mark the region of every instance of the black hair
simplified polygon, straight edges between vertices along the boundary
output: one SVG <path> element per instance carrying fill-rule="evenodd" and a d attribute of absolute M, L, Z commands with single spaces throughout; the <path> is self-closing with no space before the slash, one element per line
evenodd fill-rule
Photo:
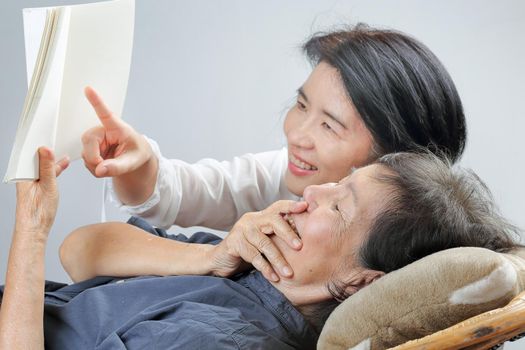
<path fill-rule="evenodd" d="M 403 33 L 397 31 L 374 29 L 363 24 L 359 24 L 348 30 L 314 34 L 303 46 L 303 50 L 312 63 L 316 65 L 324 61 L 338 71 L 348 95 L 375 141 L 374 159 L 381 155 L 394 152 L 409 151 L 421 146 L 445 155 L 454 161 L 460 158 L 465 146 L 466 138 L 466 123 L 460 98 L 452 79 L 437 57 L 423 44 Z"/>

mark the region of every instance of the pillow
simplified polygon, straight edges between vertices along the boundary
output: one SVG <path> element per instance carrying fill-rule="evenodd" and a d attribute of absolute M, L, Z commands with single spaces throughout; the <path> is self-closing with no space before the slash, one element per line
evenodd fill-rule
<path fill-rule="evenodd" d="M 510 254 L 497 253 L 483 248 L 463 247 L 445 250 L 428 256 L 387 275 L 351 296 L 335 309 L 328 319 L 321 333 L 318 343 L 318 349 L 372 350 L 393 347 L 410 340 L 420 338 L 453 325 L 481 313 L 504 306 L 514 297 L 525 289 L 525 248 L 517 249 Z"/>

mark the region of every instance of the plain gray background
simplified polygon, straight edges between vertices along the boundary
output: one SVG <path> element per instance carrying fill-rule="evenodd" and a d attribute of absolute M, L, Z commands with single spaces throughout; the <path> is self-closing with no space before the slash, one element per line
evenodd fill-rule
<path fill-rule="evenodd" d="M 469 140 L 462 164 L 472 168 L 489 184 L 503 213 L 519 226 L 525 227 L 524 200 L 525 196 L 523 143 L 525 90 L 522 85 L 525 80 L 525 1 L 461 1 L 451 0 L 435 2 L 411 1 L 289 1 L 137 0 L 134 48 L 128 92 L 123 118 L 141 132 L 157 140 L 166 156 L 192 161 L 205 157 L 228 159 L 235 155 L 278 148 L 285 144 L 281 123 L 287 108 L 293 103 L 296 90 L 306 78 L 311 69 L 299 50 L 300 44 L 314 32 L 361 21 L 376 26 L 394 28 L 409 33 L 429 46 L 443 62 L 453 77 L 463 101 L 468 122 Z M 52 1 L 2 0 L 0 4 L 0 104 L 2 108 L 2 126 L 0 130 L 0 160 L 2 176 L 6 169 L 26 91 L 24 43 L 21 8 L 79 3 L 76 1 Z M 67 233 L 79 226 L 100 221 L 102 180 L 94 178 L 78 160 L 59 178 L 60 204 L 56 221 L 50 236 L 46 259 L 47 280 L 69 281 L 59 263 L 58 248 Z M 15 210 L 15 185 L 1 184 L 0 189 L 0 282 L 4 283 L 6 265 Z M 109 219 L 122 220 L 127 218 L 112 207 L 108 209 Z"/>

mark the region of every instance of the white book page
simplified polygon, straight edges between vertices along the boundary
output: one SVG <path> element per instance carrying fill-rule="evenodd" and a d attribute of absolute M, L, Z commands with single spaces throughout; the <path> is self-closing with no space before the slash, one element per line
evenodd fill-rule
<path fill-rule="evenodd" d="M 38 171 L 39 167 L 37 149 L 41 146 L 54 147 L 60 95 L 61 95 L 64 62 L 68 35 L 69 13 L 68 8 L 62 8 L 58 19 L 55 36 L 46 59 L 47 63 L 42 72 L 40 85 L 35 94 L 32 104 L 28 111 L 26 122 L 19 126 L 18 130 L 5 181 L 14 181 L 32 179 L 39 179 Z"/>
<path fill-rule="evenodd" d="M 80 158 L 82 148 L 81 139 L 82 134 L 91 127 L 101 125 L 93 109 L 86 99 L 83 92 L 86 86 L 91 86 L 99 92 L 110 109 L 118 115 L 122 114 L 127 87 L 130 68 L 133 39 L 134 17 L 134 0 L 116 0 L 91 4 L 70 6 L 71 10 L 71 17 L 67 50 L 64 69 L 64 76 L 55 148 L 57 159 L 67 154 L 72 160 Z"/>
<path fill-rule="evenodd" d="M 23 10 L 24 35 L 25 43 L 26 71 L 27 69 L 27 86 L 29 88 L 39 50 L 40 44 L 46 21 L 46 8 L 27 8 Z"/>

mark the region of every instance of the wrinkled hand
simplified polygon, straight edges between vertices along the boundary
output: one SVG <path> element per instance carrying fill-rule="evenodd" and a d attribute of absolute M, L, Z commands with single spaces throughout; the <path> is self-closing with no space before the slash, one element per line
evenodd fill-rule
<path fill-rule="evenodd" d="M 88 87 L 85 90 L 85 94 L 100 120 L 102 125 L 90 129 L 84 133 L 82 137 L 83 148 L 82 157 L 86 167 L 95 177 L 112 177 L 127 174 L 139 168 L 147 162 L 153 155 L 151 148 L 145 138 L 134 130 L 132 127 L 114 115 L 104 103 L 101 97 L 92 88 Z"/>
<path fill-rule="evenodd" d="M 273 242 L 268 236 L 274 234 L 281 238 L 294 249 L 300 250 L 302 246 L 300 239 L 283 217 L 284 213 L 302 213 L 307 207 L 307 203 L 282 200 L 271 205 L 263 211 L 244 214 L 237 222 L 222 242 L 214 248 L 212 259 L 213 267 L 213 273 L 218 276 L 226 277 L 247 269 L 251 265 L 262 273 L 265 278 L 277 282 L 280 275 L 284 277 L 292 277 L 293 271 Z"/>
<path fill-rule="evenodd" d="M 57 187 L 56 178 L 69 165 L 69 161 L 66 157 L 55 164 L 53 151 L 45 147 L 38 148 L 39 162 L 39 179 L 34 181 L 17 182 L 16 187 L 17 204 L 16 207 L 16 229 L 27 232 L 43 234 L 47 236 L 54 221 L 58 205 L 59 196 Z"/>

